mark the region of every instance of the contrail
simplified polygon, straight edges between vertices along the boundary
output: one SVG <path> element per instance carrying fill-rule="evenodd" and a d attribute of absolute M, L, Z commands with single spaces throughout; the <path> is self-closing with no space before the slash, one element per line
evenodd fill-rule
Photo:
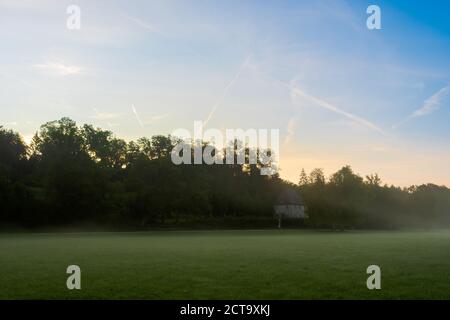
<path fill-rule="evenodd" d="M 442 88 L 427 99 L 424 102 L 421 108 L 417 109 L 402 121 L 399 123 L 393 126 L 393 130 L 397 128 L 414 118 L 421 117 L 430 114 L 439 109 L 443 99 L 450 93 L 450 83 L 448 85 Z"/>
<path fill-rule="evenodd" d="M 127 19 L 133 22 L 139 26 L 143 28 L 152 33 L 158 34 L 163 36 L 167 36 L 166 34 L 162 32 L 158 29 L 152 25 L 147 22 L 137 18 L 129 16 L 126 16 Z"/>
<path fill-rule="evenodd" d="M 441 101 L 446 95 L 450 93 L 450 84 L 441 89 L 426 100 L 421 108 L 413 112 L 410 116 L 411 118 L 423 116 L 431 113 L 438 109 L 441 103 Z"/>
<path fill-rule="evenodd" d="M 384 135 L 385 133 L 383 130 L 371 122 L 359 116 L 352 114 L 341 109 L 323 100 L 308 94 L 301 90 L 293 86 L 292 85 L 291 90 L 296 94 L 303 97 L 308 100 L 323 108 L 333 112 L 344 116 L 354 121 L 367 127 Z"/>
<path fill-rule="evenodd" d="M 249 55 L 244 61 L 239 68 L 237 72 L 233 78 L 227 85 L 224 90 L 221 96 L 214 105 L 205 121 L 204 120 L 203 126 L 204 128 L 216 111 L 217 109 L 223 101 L 234 84 L 238 79 L 243 70 L 247 65 L 250 59 L 251 55 Z"/>
<path fill-rule="evenodd" d="M 293 84 L 282 81 L 264 73 L 257 71 L 261 77 L 268 79 L 270 81 L 285 87 L 290 90 L 294 93 L 325 109 L 344 116 L 347 118 L 351 119 L 351 120 L 367 127 L 374 131 L 378 132 L 384 135 L 387 135 L 381 128 L 377 126 L 373 123 L 361 117 L 348 112 L 343 110 L 338 107 L 323 100 L 307 93 L 294 86 Z"/>
<path fill-rule="evenodd" d="M 143 124 L 141 120 L 139 115 L 138 114 L 134 105 L 134 103 L 131 107 L 134 114 L 140 126 L 143 127 Z"/>

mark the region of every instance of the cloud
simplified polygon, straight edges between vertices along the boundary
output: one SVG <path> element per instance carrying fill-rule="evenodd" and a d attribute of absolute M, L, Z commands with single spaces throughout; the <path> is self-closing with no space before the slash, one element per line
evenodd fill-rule
<path fill-rule="evenodd" d="M 206 125 L 210 120 L 216 111 L 217 109 L 226 97 L 229 91 L 233 86 L 235 82 L 239 79 L 240 75 L 244 69 L 245 69 L 249 62 L 252 55 L 248 55 L 247 57 L 241 65 L 238 70 L 234 77 L 231 80 L 226 86 L 222 94 L 212 108 L 209 114 L 203 124 L 203 127 L 206 127 Z"/>
<path fill-rule="evenodd" d="M 48 74 L 63 76 L 79 74 L 82 72 L 82 68 L 78 66 L 74 66 L 66 65 L 59 63 L 52 62 L 48 62 L 46 63 L 33 65 L 37 68 Z"/>
<path fill-rule="evenodd" d="M 98 111 L 98 109 L 94 108 L 93 109 L 94 113 L 95 111 L 95 116 L 91 116 L 92 119 L 101 120 L 107 120 L 119 118 L 122 114 L 116 113 L 106 113 Z"/>
<path fill-rule="evenodd" d="M 450 84 L 449 84 L 438 91 L 424 101 L 423 105 L 412 113 L 401 122 L 392 126 L 394 130 L 395 129 L 411 120 L 411 119 L 425 116 L 430 114 L 439 109 L 442 103 L 442 101 L 450 92 Z"/>
<path fill-rule="evenodd" d="M 145 126 L 144 125 L 134 105 L 131 106 L 131 107 L 134 114 L 136 118 L 136 119 L 141 127 Z"/>
<path fill-rule="evenodd" d="M 157 28 L 147 22 L 140 19 L 128 16 L 126 18 L 146 30 L 156 34 L 163 35 L 165 36 L 166 34 L 162 32 Z"/>
<path fill-rule="evenodd" d="M 335 113 L 343 116 L 353 121 L 354 122 L 364 126 L 372 130 L 380 133 L 385 135 L 385 132 L 380 128 L 373 123 L 361 117 L 348 112 L 343 110 L 336 106 L 321 99 L 314 96 L 308 94 L 297 87 L 291 84 L 291 90 L 292 94 L 302 97 L 320 107 Z"/>
<path fill-rule="evenodd" d="M 285 145 L 290 143 L 295 132 L 295 129 L 297 124 L 297 120 L 294 116 L 293 118 L 290 118 L 287 124 L 286 132 L 287 130 L 287 132 L 283 142 Z"/>
<path fill-rule="evenodd" d="M 163 119 L 169 116 L 171 114 L 166 113 L 166 114 L 157 115 L 150 117 L 149 117 L 145 120 L 144 125 L 146 125 L 151 124 L 155 122 Z"/>
<path fill-rule="evenodd" d="M 344 110 L 332 104 L 325 101 L 320 98 L 313 96 L 300 89 L 299 87 L 295 85 L 296 76 L 289 83 L 278 79 L 268 74 L 258 70 L 258 68 L 254 66 L 251 66 L 252 68 L 261 78 L 271 82 L 277 85 L 288 88 L 290 91 L 291 100 L 293 101 L 293 98 L 297 96 L 301 97 L 310 102 L 322 108 L 338 114 L 343 116 L 355 123 L 366 127 L 381 134 L 386 135 L 383 129 L 382 129 L 370 121 L 364 118 L 351 113 Z"/>
<path fill-rule="evenodd" d="M 438 109 L 439 109 L 440 106 L 443 98 L 447 96 L 450 92 L 450 85 L 447 85 L 438 91 L 426 100 L 425 101 L 420 109 L 414 111 L 410 116 L 410 118 L 420 117 L 426 115 L 430 114 Z"/>

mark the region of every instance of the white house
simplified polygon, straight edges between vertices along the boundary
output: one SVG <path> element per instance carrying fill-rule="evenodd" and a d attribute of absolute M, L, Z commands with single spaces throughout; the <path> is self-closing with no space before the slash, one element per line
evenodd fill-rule
<path fill-rule="evenodd" d="M 287 188 L 282 191 L 278 197 L 276 202 L 274 205 L 274 209 L 275 215 L 278 219 L 279 223 L 278 227 L 281 228 L 281 222 L 283 218 L 292 219 L 304 219 L 308 218 L 305 206 L 298 192 L 293 188 Z"/>

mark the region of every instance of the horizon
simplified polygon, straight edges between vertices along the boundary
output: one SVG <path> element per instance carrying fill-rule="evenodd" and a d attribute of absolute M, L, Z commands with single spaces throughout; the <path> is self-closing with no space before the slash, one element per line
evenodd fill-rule
<path fill-rule="evenodd" d="M 2 126 L 20 133 L 28 143 L 41 124 L 67 116 L 81 124 L 88 123 L 111 131 L 118 137 L 128 141 L 157 134 L 167 135 L 179 128 L 192 128 L 195 120 L 204 120 L 210 128 L 253 128 L 280 129 L 280 177 L 297 184 L 302 167 L 308 172 L 315 168 L 323 168 L 327 177 L 347 164 L 363 176 L 378 173 L 384 183 L 404 187 L 429 183 L 450 187 L 450 153 L 448 120 L 450 115 L 450 22 L 443 13 L 450 11 L 450 2 L 437 2 L 439 7 L 405 1 L 377 1 L 381 12 L 381 30 L 369 30 L 366 25 L 368 1 L 320 1 L 309 3 L 305 1 L 226 3 L 164 1 L 127 3 L 118 1 L 77 1 L 81 14 L 80 30 L 69 30 L 66 26 L 67 8 L 73 2 L 46 0 L 42 2 L 2 0 L 0 4 L 0 35 L 9 45 L 0 52 L 0 84 L 2 88 Z"/>

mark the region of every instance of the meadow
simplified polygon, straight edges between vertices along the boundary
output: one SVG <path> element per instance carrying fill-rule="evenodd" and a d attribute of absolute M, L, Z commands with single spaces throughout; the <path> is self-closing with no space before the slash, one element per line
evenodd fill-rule
<path fill-rule="evenodd" d="M 338 232 L 298 230 L 247 230 L 243 231 L 162 231 L 135 233 L 70 233 L 0 234 L 0 299 L 450 299 L 450 231 L 395 231 L 390 232 L 360 231 Z M 368 290 L 366 286 L 366 268 L 373 264 L 380 265 L 382 290 Z M 81 290 L 68 290 L 66 286 L 66 267 L 74 264 L 81 267 Z"/>

